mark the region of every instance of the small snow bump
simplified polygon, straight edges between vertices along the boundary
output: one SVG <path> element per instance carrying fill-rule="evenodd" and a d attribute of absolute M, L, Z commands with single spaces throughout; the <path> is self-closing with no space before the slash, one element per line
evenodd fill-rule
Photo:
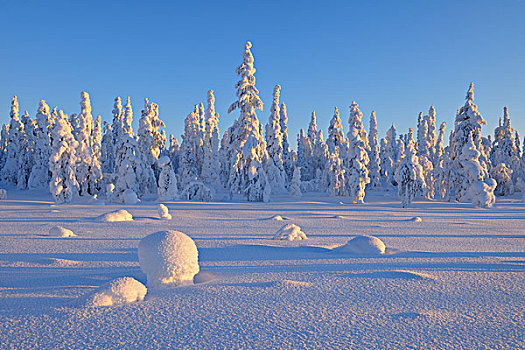
<path fill-rule="evenodd" d="M 300 227 L 294 224 L 285 224 L 277 231 L 273 238 L 275 240 L 289 240 L 287 241 L 302 240 L 307 239 L 306 233 L 302 232 L 302 231 Z"/>
<path fill-rule="evenodd" d="M 60 226 L 53 226 L 49 231 L 49 235 L 53 237 L 65 238 L 76 237 L 78 236 L 72 231 L 68 229 L 64 228 Z"/>
<path fill-rule="evenodd" d="M 133 221 L 133 217 L 128 211 L 121 209 L 122 210 L 118 210 L 107 213 L 101 215 L 96 218 L 96 221 L 103 222 L 118 222 L 129 221 Z"/>
<path fill-rule="evenodd" d="M 141 301 L 143 300 L 147 292 L 147 288 L 142 283 L 131 277 L 121 277 L 106 283 L 87 296 L 86 301 L 87 306 L 95 307 L 106 306 L 121 305 Z"/>
<path fill-rule="evenodd" d="M 359 255 L 377 255 L 384 254 L 386 248 L 384 243 L 378 238 L 373 236 L 361 235 L 362 236 L 357 236 L 351 239 L 344 245 L 337 248 L 337 251 Z"/>
<path fill-rule="evenodd" d="M 414 222 L 422 222 L 422 218 L 417 216 L 416 217 L 412 217 L 409 221 Z"/>

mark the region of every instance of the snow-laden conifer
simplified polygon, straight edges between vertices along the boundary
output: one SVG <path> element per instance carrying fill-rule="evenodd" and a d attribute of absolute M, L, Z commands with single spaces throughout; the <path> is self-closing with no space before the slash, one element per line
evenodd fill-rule
<path fill-rule="evenodd" d="M 158 159 L 158 165 L 160 169 L 160 173 L 158 183 L 158 199 L 163 201 L 166 200 L 175 200 L 179 199 L 179 192 L 177 182 L 177 178 L 173 169 L 170 158 L 167 156 L 163 156 Z"/>
<path fill-rule="evenodd" d="M 79 148 L 78 143 L 73 136 L 72 129 L 66 114 L 59 110 L 53 127 L 51 131 L 52 135 L 51 153 L 49 161 L 49 168 L 51 172 L 50 191 L 57 203 L 67 203 L 79 195 L 79 186 L 75 172 L 77 160 L 76 152 Z"/>
<path fill-rule="evenodd" d="M 182 190 L 191 182 L 199 180 L 201 171 L 199 168 L 198 157 L 198 153 L 203 147 L 203 142 L 200 129 L 200 117 L 194 110 L 186 117 L 184 133 L 182 136 L 182 142 L 179 154 L 179 172 L 181 179 Z"/>
<path fill-rule="evenodd" d="M 491 207 L 495 201 L 494 191 L 496 187 L 496 181 L 490 178 L 486 168 L 479 160 L 480 154 L 481 153 L 477 148 L 473 139 L 474 130 L 467 135 L 467 139 L 461 151 L 459 161 L 462 168 L 463 181 L 461 183 L 462 188 L 466 188 L 466 189 L 461 199 L 467 200 L 471 200 L 474 206 L 487 207 Z"/>
<path fill-rule="evenodd" d="M 6 161 L 6 155 L 8 142 L 9 134 L 9 124 L 3 124 L 2 127 L 0 134 L 0 171 L 2 170 L 4 165 Z"/>
<path fill-rule="evenodd" d="M 401 199 L 403 207 L 409 207 L 412 201 L 416 195 L 420 194 L 425 187 L 425 180 L 423 176 L 423 170 L 419 164 L 418 158 L 416 154 L 415 143 L 412 135 L 412 129 L 409 130 L 407 141 L 407 145 L 398 165 L 396 172 L 396 181 L 398 185 L 398 193 Z"/>
<path fill-rule="evenodd" d="M 6 150 L 5 153 L 5 162 L 1 172 L 1 179 L 4 184 L 11 185 L 17 185 L 19 163 L 19 158 L 25 146 L 25 137 L 24 126 L 19 117 L 19 106 L 17 97 L 14 96 L 11 103 L 9 132 Z"/>
<path fill-rule="evenodd" d="M 218 124 L 219 124 L 219 115 L 215 109 L 215 99 L 213 90 L 209 90 L 207 94 L 207 102 L 205 126 L 204 138 L 203 143 L 204 157 L 201 175 L 202 181 L 208 184 L 217 191 L 222 188 L 220 176 L 220 164 L 219 160 L 220 136 Z"/>
<path fill-rule="evenodd" d="M 287 176 L 285 172 L 283 158 L 284 147 L 283 146 L 283 136 L 281 130 L 280 109 L 279 105 L 280 91 L 280 85 L 275 85 L 273 92 L 273 102 L 270 110 L 270 114 L 268 122 L 266 125 L 266 142 L 269 159 L 266 170 L 267 174 L 273 193 L 279 193 L 284 192 L 287 184 Z"/>
<path fill-rule="evenodd" d="M 51 126 L 51 111 L 45 100 L 41 100 L 36 114 L 36 123 L 37 127 L 35 131 L 36 135 L 34 154 L 34 165 L 31 171 L 28 182 L 28 187 L 34 189 L 39 189 L 48 188 L 50 179 L 49 161 L 51 150 L 50 128 Z"/>
<path fill-rule="evenodd" d="M 348 195 L 347 184 L 346 186 L 345 170 L 343 166 L 343 161 L 336 153 L 330 154 L 327 167 L 328 188 L 328 192 L 330 196 L 344 196 Z"/>
<path fill-rule="evenodd" d="M 386 138 L 382 138 L 380 144 L 380 151 L 379 155 L 380 159 L 380 166 L 381 184 L 386 188 L 392 185 L 395 181 L 393 177 L 394 167 L 394 163 L 391 156 L 391 152 Z"/>
<path fill-rule="evenodd" d="M 366 149 L 367 139 L 365 144 L 363 137 L 367 137 L 363 126 L 362 119 L 363 113 L 359 110 L 357 102 L 353 101 L 350 107 L 350 116 L 348 121 L 349 125 L 349 131 L 347 135 L 347 139 L 349 147 L 345 163 L 345 176 L 349 195 L 353 198 L 353 203 L 363 203 L 364 201 L 366 184 L 370 183 L 369 173 L 367 167 L 369 162 L 369 158 Z"/>
<path fill-rule="evenodd" d="M 149 101 L 146 97 L 144 100 L 144 108 L 141 112 L 141 117 L 139 120 L 139 128 L 137 134 L 138 140 L 137 140 L 145 171 L 141 180 L 142 185 L 147 193 L 154 193 L 156 188 L 156 179 L 154 171 L 156 166 L 156 162 L 160 154 L 160 149 L 157 143 L 154 135 L 156 134 L 154 122 L 155 116 L 159 108 L 153 103 L 149 103 Z"/>
<path fill-rule="evenodd" d="M 231 165 L 228 186 L 231 196 L 236 193 L 243 193 L 249 201 L 269 201 L 271 190 L 263 165 L 268 159 L 268 155 L 264 138 L 260 131 L 259 122 L 255 112 L 256 108 L 262 110 L 263 103 L 258 95 L 258 91 L 255 85 L 255 69 L 253 65 L 254 59 L 250 50 L 252 43 L 246 42 L 242 65 L 237 67 L 236 72 L 240 79 L 235 85 L 238 99 L 229 108 L 228 113 L 240 108 L 240 116 L 234 123 L 229 132 L 230 143 L 229 150 Z"/>
<path fill-rule="evenodd" d="M 337 106 L 334 109 L 334 114 L 330 122 L 328 129 L 328 135 L 326 143 L 330 154 L 334 154 L 342 158 L 344 157 L 346 149 L 346 142 L 343 130 L 342 122 L 339 113 Z"/>
<path fill-rule="evenodd" d="M 115 166 L 114 161 L 115 163 L 115 155 L 114 149 L 115 149 L 111 124 L 104 122 L 103 127 L 103 134 L 101 144 L 101 156 L 100 160 L 102 172 L 108 174 L 113 172 Z"/>
<path fill-rule="evenodd" d="M 494 167 L 498 167 L 500 163 L 506 165 L 498 168 L 494 173 L 502 174 L 506 168 L 511 170 L 512 175 L 509 183 L 505 183 L 502 181 L 506 181 L 507 177 L 503 175 L 496 179 L 498 186 L 495 191 L 499 195 L 509 195 L 514 193 L 514 185 L 516 182 L 519 174 L 520 162 L 520 157 L 519 148 L 515 140 L 515 131 L 511 126 L 511 122 L 507 107 L 504 107 L 503 123 L 495 130 L 495 139 L 492 151 L 492 162 Z"/>
<path fill-rule="evenodd" d="M 176 174 L 178 173 L 179 163 L 179 157 L 180 147 L 179 142 L 176 137 L 172 134 L 170 134 L 170 135 L 169 155 L 173 169 Z"/>
<path fill-rule="evenodd" d="M 368 139 L 370 148 L 369 157 L 370 160 L 368 165 L 370 181 L 370 185 L 373 187 L 377 187 L 381 185 L 380 160 L 380 151 L 379 147 L 377 127 L 376 112 L 372 111 L 370 118 Z"/>
<path fill-rule="evenodd" d="M 299 198 L 302 196 L 301 185 L 301 168 L 297 166 L 294 170 L 294 171 L 290 186 L 290 196 L 291 196 L 295 198 Z"/>
<path fill-rule="evenodd" d="M 34 151 L 37 139 L 36 130 L 37 128 L 36 121 L 30 118 L 28 111 L 25 111 L 21 119 L 21 120 L 24 125 L 24 137 L 22 143 L 23 146 L 19 155 L 17 182 L 17 188 L 22 190 L 27 188 L 30 174 L 34 165 Z"/>
<path fill-rule="evenodd" d="M 474 87 L 472 82 L 466 96 L 466 104 L 458 110 L 455 121 L 455 127 L 450 142 L 450 180 L 448 181 L 449 189 L 449 194 L 453 194 L 453 198 L 457 200 L 468 200 L 467 196 L 467 192 L 470 185 L 466 181 L 466 176 L 465 171 L 461 164 L 461 151 L 469 149 L 464 147 L 469 141 L 469 137 L 472 137 L 473 143 L 480 154 L 480 158 L 483 154 L 482 148 L 481 129 L 486 122 L 478 111 L 477 107 L 474 103 Z M 477 159 L 481 165 L 486 171 L 487 167 L 483 158 Z"/>

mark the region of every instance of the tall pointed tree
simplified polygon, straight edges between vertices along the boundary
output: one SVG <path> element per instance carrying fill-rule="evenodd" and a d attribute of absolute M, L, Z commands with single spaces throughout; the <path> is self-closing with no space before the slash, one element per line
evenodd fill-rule
<path fill-rule="evenodd" d="M 279 99 L 280 97 L 280 85 L 276 85 L 273 91 L 273 102 L 270 110 L 270 114 L 268 122 L 266 126 L 266 141 L 269 158 L 266 169 L 269 182 L 272 188 L 273 193 L 280 193 L 285 191 L 287 179 L 284 167 L 283 156 L 284 147 L 283 146 L 283 136 L 281 131 Z"/>
<path fill-rule="evenodd" d="M 368 139 L 370 148 L 369 157 L 370 160 L 368 165 L 370 181 L 370 185 L 373 187 L 378 187 L 381 183 L 380 164 L 379 147 L 377 127 L 376 112 L 372 111 L 370 118 Z"/>

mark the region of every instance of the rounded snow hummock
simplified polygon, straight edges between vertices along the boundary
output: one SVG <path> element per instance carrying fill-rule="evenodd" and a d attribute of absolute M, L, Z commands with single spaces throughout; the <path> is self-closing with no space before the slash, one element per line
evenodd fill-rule
<path fill-rule="evenodd" d="M 153 233 L 143 238 L 139 243 L 138 252 L 140 266 L 142 270 L 147 276 L 147 283 L 148 287 L 157 288 L 162 288 L 193 284 L 193 278 L 199 272 L 198 255 L 197 247 L 192 239 L 184 233 L 172 230 L 166 230 Z"/>
<path fill-rule="evenodd" d="M 302 231 L 300 227 L 294 224 L 285 224 L 277 231 L 273 238 L 275 240 L 289 240 L 287 241 L 300 240 L 307 239 L 307 235 L 303 232 Z"/>
<path fill-rule="evenodd" d="M 415 222 L 422 222 L 422 218 L 420 217 L 416 217 L 418 216 L 411 218 L 410 221 Z"/>
<path fill-rule="evenodd" d="M 74 231 L 69 230 L 60 226 L 53 226 L 49 231 L 50 236 L 63 238 L 76 237 L 78 236 L 72 232 Z"/>
<path fill-rule="evenodd" d="M 121 209 L 122 210 L 118 210 L 111 212 L 103 214 L 97 217 L 96 220 L 100 222 L 116 222 L 129 221 L 133 221 L 133 217 L 128 211 Z"/>
<path fill-rule="evenodd" d="M 87 297 L 87 305 L 95 307 L 102 306 L 120 305 L 144 300 L 144 298 L 147 292 L 147 288 L 142 283 L 131 277 L 121 277 L 104 284 Z"/>
<path fill-rule="evenodd" d="M 168 208 L 164 205 L 163 204 L 159 204 L 158 207 L 158 212 L 160 219 L 169 220 L 173 219 L 172 218 L 172 216 L 169 212 Z"/>
<path fill-rule="evenodd" d="M 373 236 L 361 235 L 362 236 L 357 236 L 351 239 L 344 245 L 338 248 L 339 251 L 344 252 L 360 255 L 374 255 L 383 254 L 385 251 L 385 244 L 378 238 Z"/>
<path fill-rule="evenodd" d="M 122 199 L 125 204 L 136 204 L 140 201 L 137 195 L 133 190 L 129 189 L 126 189 L 122 194 Z"/>

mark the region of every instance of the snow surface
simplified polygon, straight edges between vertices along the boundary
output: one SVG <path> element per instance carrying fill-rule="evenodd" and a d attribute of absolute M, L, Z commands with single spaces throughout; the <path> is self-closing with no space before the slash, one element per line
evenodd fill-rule
<path fill-rule="evenodd" d="M 147 288 L 142 283 L 131 277 L 121 277 L 106 283 L 101 286 L 87 297 L 86 305 L 94 307 L 120 305 L 136 302 L 144 300 L 147 292 Z"/>
<path fill-rule="evenodd" d="M 76 237 L 78 236 L 72 231 L 68 229 L 64 228 L 60 226 L 53 226 L 49 231 L 50 236 L 63 238 Z"/>
<path fill-rule="evenodd" d="M 153 233 L 145 237 L 140 241 L 138 249 L 138 255 L 141 269 L 147 276 L 147 286 L 155 288 L 171 287 L 192 284 L 194 276 L 199 272 L 198 257 L 198 253 L 197 248 L 194 242 L 190 237 L 179 231 L 168 230 Z"/>
<path fill-rule="evenodd" d="M 119 209 L 121 210 L 117 210 L 107 213 L 103 214 L 97 217 L 96 220 L 100 222 L 118 222 L 129 221 L 133 221 L 133 216 L 127 211 L 123 209 Z"/>
<path fill-rule="evenodd" d="M 384 242 L 378 238 L 373 236 L 361 235 L 362 236 L 357 236 L 351 239 L 344 245 L 339 248 L 338 251 L 342 252 L 355 254 L 360 255 L 376 255 L 384 253 L 386 248 Z"/>
<path fill-rule="evenodd" d="M 109 204 L 105 207 L 82 204 L 55 205 L 51 196 L 8 188 L 9 199 L 0 203 L 0 349 L 101 348 L 276 349 L 320 348 L 327 349 L 524 349 L 525 319 L 525 205 L 520 193 L 499 199 L 491 210 L 475 208 L 469 203 L 414 200 L 410 209 L 401 209 L 397 197 L 367 191 L 365 205 L 338 205 L 338 199 L 321 194 L 305 194 L 300 201 L 291 202 L 289 196 L 275 197 L 271 203 L 169 202 L 169 208 L 178 220 L 159 220 L 156 212 L 158 203 L 145 201 L 132 207 L 135 221 L 105 224 L 92 221 L 92 217 L 123 208 L 122 204 Z M 145 285 L 147 276 L 140 269 L 137 251 L 139 241 L 150 233 L 169 229 L 181 231 L 192 237 L 198 247 L 201 272 L 194 277 L 195 285 L 179 288 L 149 290 L 145 300 L 122 305 L 97 308 L 78 306 L 78 300 L 108 282 L 128 275 Z M 343 245 L 351 236 L 351 232 L 375 236 L 398 253 L 364 256 L 337 253 L 326 247 Z M 285 216 L 308 232 L 309 240 L 292 242 L 267 240 L 283 223 L 265 219 L 277 213 Z M 60 225 L 82 234 L 76 239 L 52 239 L 47 236 L 49 225 Z M 416 225 L 407 218 L 422 216 L 423 222 Z M 333 220 L 336 215 L 344 216 L 345 220 Z"/>
<path fill-rule="evenodd" d="M 302 232 L 302 231 L 300 227 L 294 224 L 285 224 L 277 231 L 273 238 L 275 240 L 289 240 L 287 241 L 302 240 L 307 239 L 306 233 Z"/>

